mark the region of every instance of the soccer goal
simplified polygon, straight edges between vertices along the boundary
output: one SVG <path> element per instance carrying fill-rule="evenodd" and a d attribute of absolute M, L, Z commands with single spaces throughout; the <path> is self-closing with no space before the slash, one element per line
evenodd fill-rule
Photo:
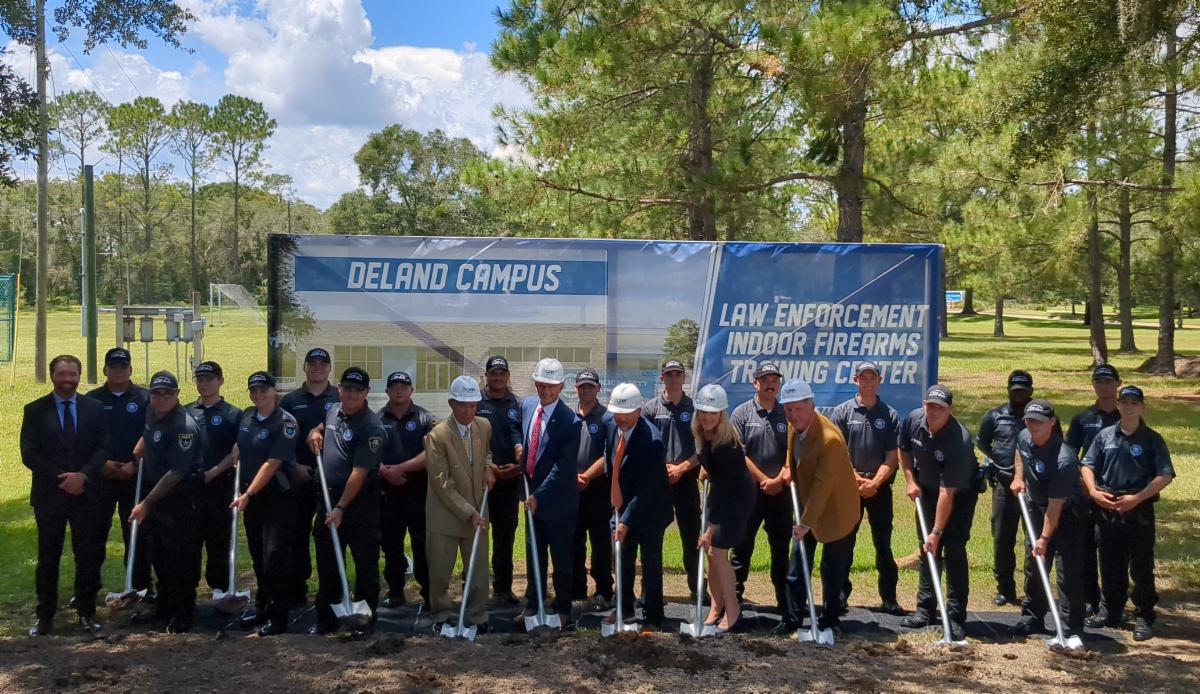
<path fill-rule="evenodd" d="M 224 320 L 224 310 L 227 306 L 231 309 L 238 309 L 252 316 L 261 324 L 266 325 L 266 317 L 259 303 L 254 297 L 243 285 L 210 283 L 209 288 L 209 324 L 215 326 L 226 324 Z"/>

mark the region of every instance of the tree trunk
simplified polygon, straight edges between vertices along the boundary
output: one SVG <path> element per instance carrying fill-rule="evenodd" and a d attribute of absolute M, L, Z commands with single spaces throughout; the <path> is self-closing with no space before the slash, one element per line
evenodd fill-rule
<path fill-rule="evenodd" d="M 863 227 L 864 176 L 866 143 L 865 132 L 865 123 L 867 112 L 866 85 L 866 65 L 851 66 L 847 73 L 848 105 L 840 115 L 840 129 L 842 140 L 842 160 L 837 174 L 834 179 L 834 185 L 837 195 L 838 213 L 837 242 L 862 243 L 864 236 Z"/>
<path fill-rule="evenodd" d="M 34 358 L 35 379 L 37 383 L 45 383 L 47 379 L 47 311 L 49 242 L 48 223 L 48 176 L 49 154 L 48 134 L 49 124 L 47 105 L 46 79 L 49 68 L 46 53 L 45 0 L 36 0 L 35 6 L 36 38 L 36 83 L 38 106 L 37 146 L 36 259 L 35 293 L 36 297 L 35 351 Z"/>
<path fill-rule="evenodd" d="M 143 228 L 142 268 L 143 276 L 143 299 L 148 302 L 155 299 L 153 289 L 153 265 L 150 255 L 152 244 L 151 202 L 150 159 L 148 152 L 143 157 L 143 176 L 142 180 L 143 194 L 142 224 Z"/>
<path fill-rule="evenodd" d="M 706 50 L 696 59 L 691 78 L 690 102 L 691 120 L 689 138 L 689 150 L 686 158 L 690 185 L 693 190 L 688 208 L 688 237 L 693 240 L 716 241 L 716 222 L 715 199 L 710 189 L 713 164 L 713 150 L 712 127 L 708 109 L 713 83 L 713 72 L 711 48 L 711 41 L 706 38 L 702 40 Z"/>
<path fill-rule="evenodd" d="M 1163 220 L 1158 251 L 1158 266 L 1160 278 L 1160 296 L 1158 350 L 1150 365 L 1150 373 L 1175 376 L 1174 348 L 1175 272 L 1175 234 L 1167 215 L 1169 203 L 1166 193 L 1162 198 Z M 1164 61 L 1164 71 L 1167 81 L 1164 92 L 1164 105 L 1162 162 L 1163 168 L 1162 183 L 1164 187 L 1174 187 L 1177 146 L 1177 50 L 1176 24 L 1172 23 L 1166 34 Z"/>
<path fill-rule="evenodd" d="M 1003 293 L 999 293 L 995 299 L 994 320 L 993 337 L 1004 337 L 1004 318 L 1003 314 L 1005 301 Z"/>
<path fill-rule="evenodd" d="M 194 173 L 191 177 L 190 206 L 190 245 L 191 287 L 193 292 L 199 291 L 199 273 L 197 253 L 196 212 L 196 177 Z"/>
<path fill-rule="evenodd" d="M 1131 240 L 1133 221 L 1133 215 L 1130 209 L 1130 193 L 1128 188 L 1121 188 L 1118 193 L 1119 258 L 1117 275 L 1118 283 L 1118 311 L 1120 326 L 1120 353 L 1134 353 L 1138 351 L 1135 342 L 1132 314 L 1131 265 Z"/>
<path fill-rule="evenodd" d="M 233 193 L 234 201 L 234 226 L 230 241 L 230 275 L 227 281 L 236 284 L 240 284 L 240 253 L 239 246 L 240 224 L 240 166 L 236 155 L 233 159 L 234 169 Z"/>
<path fill-rule="evenodd" d="M 1087 235 L 1088 271 L 1088 293 L 1089 297 L 1086 323 L 1089 327 L 1089 338 L 1093 366 L 1108 363 L 1108 350 L 1104 323 L 1102 286 L 1103 280 L 1103 262 L 1098 212 L 1098 198 L 1094 189 L 1088 189 L 1086 198 L 1089 214 Z M 1087 127 L 1087 139 L 1089 152 L 1094 152 L 1096 132 L 1094 123 L 1089 123 Z M 1095 175 L 1096 167 L 1095 157 L 1090 154 L 1087 162 L 1089 176 Z"/>
<path fill-rule="evenodd" d="M 974 299 L 973 288 L 967 287 L 964 291 L 964 299 L 962 308 L 960 311 L 960 315 L 967 316 L 974 316 L 979 314 L 974 307 Z"/>

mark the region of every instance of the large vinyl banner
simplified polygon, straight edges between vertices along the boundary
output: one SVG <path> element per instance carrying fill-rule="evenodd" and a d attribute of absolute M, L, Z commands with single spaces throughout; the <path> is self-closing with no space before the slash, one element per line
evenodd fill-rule
<path fill-rule="evenodd" d="M 322 345 L 333 354 L 335 375 L 352 364 L 364 367 L 373 378 L 373 399 L 381 400 L 387 373 L 406 370 L 414 379 L 417 403 L 445 413 L 448 383 L 463 372 L 480 378 L 487 357 L 500 354 L 510 361 L 514 391 L 532 393 L 532 366 L 544 356 L 559 358 L 570 376 L 588 365 L 601 372 L 605 393 L 618 382 L 635 382 L 648 398 L 660 391 L 659 370 L 664 359 L 677 358 L 688 365 L 692 389 L 711 382 L 723 383 L 735 405 L 753 395 L 752 376 L 759 363 L 772 362 L 786 375 L 812 383 L 819 406 L 830 407 L 854 395 L 853 365 L 868 359 L 882 369 L 882 397 L 902 411 L 919 405 L 922 392 L 937 379 L 938 324 L 942 303 L 940 245 L 663 242 L 549 239 L 271 235 L 270 239 L 269 348 L 271 370 L 288 389 L 303 381 L 301 360 L 309 348 Z M 570 377 L 563 397 L 574 401 Z"/>

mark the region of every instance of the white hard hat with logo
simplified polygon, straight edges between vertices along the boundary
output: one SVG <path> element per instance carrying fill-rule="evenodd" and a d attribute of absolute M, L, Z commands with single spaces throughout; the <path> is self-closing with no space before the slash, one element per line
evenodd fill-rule
<path fill-rule="evenodd" d="M 462 375 L 454 379 L 450 386 L 449 399 L 465 403 L 476 403 L 482 400 L 480 388 L 476 380 L 472 377 L 466 375 Z"/>
<path fill-rule="evenodd" d="M 629 383 L 623 383 L 616 386 L 611 393 L 607 407 L 608 411 L 617 414 L 625 414 L 640 411 L 644 403 L 644 398 L 636 385 Z"/>
<path fill-rule="evenodd" d="M 723 387 L 714 383 L 705 386 L 701 388 L 694 399 L 694 406 L 697 411 L 714 413 L 724 411 L 728 408 L 729 403 L 727 394 Z"/>
<path fill-rule="evenodd" d="M 533 380 L 537 383 L 549 384 L 553 385 L 562 384 L 565 379 L 565 371 L 563 366 L 559 360 L 552 358 L 543 358 L 536 364 L 533 374 Z"/>
<path fill-rule="evenodd" d="M 808 383 L 800 379 L 791 379 L 784 383 L 780 391 L 778 398 L 779 404 L 785 404 L 815 399 L 815 394 Z"/>

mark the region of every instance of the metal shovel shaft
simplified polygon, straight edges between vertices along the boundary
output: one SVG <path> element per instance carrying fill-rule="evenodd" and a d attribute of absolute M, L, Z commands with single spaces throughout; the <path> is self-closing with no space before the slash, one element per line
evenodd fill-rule
<path fill-rule="evenodd" d="M 698 558 L 695 615 L 693 626 L 694 636 L 699 637 L 704 634 L 704 621 L 702 617 L 703 601 L 705 586 L 705 572 L 706 552 L 702 549 L 698 554 Z M 706 511 L 709 488 L 709 481 L 706 479 L 703 485 L 702 493 L 701 522 L 701 537 L 707 532 L 708 524 Z"/>
<path fill-rule="evenodd" d="M 342 597 L 341 606 L 347 615 L 353 613 L 351 598 L 339 534 L 336 526 L 329 525 L 334 554 L 343 593 Z M 323 457 L 321 453 L 316 453 L 316 459 L 322 493 L 326 510 L 327 518 L 332 512 L 332 506 L 327 485 L 326 477 L 323 465 Z"/>
<path fill-rule="evenodd" d="M 1052 615 L 1056 630 L 1057 642 L 1062 645 L 1066 645 L 1065 634 L 1058 606 L 1050 584 L 1047 568 L 1043 556 L 1035 555 L 1036 564 L 1050 611 Z M 1024 494 L 1016 494 L 1018 499 L 1027 537 L 1030 538 L 1031 547 L 1035 542 L 1032 520 Z"/>
<path fill-rule="evenodd" d="M 235 505 L 231 511 L 231 516 L 232 520 L 231 525 L 229 558 L 228 589 L 229 595 L 237 595 L 235 583 L 236 571 L 237 545 L 237 532 L 238 510 Z M 240 476 L 240 458 L 235 462 L 233 485 L 233 501 L 237 501 Z"/>
<path fill-rule="evenodd" d="M 525 507 L 527 515 L 529 532 L 529 545 L 535 582 L 535 592 L 537 599 L 538 611 L 537 617 L 539 626 L 545 623 L 545 616 L 543 592 L 543 586 L 537 549 L 537 544 L 533 513 L 529 508 L 527 501 L 530 495 L 528 477 L 522 475 L 524 485 L 526 502 Z"/>
<path fill-rule="evenodd" d="M 458 622 L 456 629 L 456 636 L 464 636 L 466 632 L 465 623 L 465 617 L 468 605 L 468 599 L 472 583 L 476 559 L 482 528 L 477 526 L 474 532 L 471 550 L 471 555 L 468 560 L 463 595 L 460 606 Z M 487 510 L 487 500 L 489 490 L 485 488 L 482 499 L 479 513 L 481 517 L 485 517 Z"/>
<path fill-rule="evenodd" d="M 133 576 L 137 546 L 138 530 L 140 523 L 136 519 L 131 522 L 129 553 L 127 561 L 124 594 L 129 596 L 133 591 Z M 135 487 L 134 505 L 140 504 L 144 470 L 143 460 L 139 458 Z"/>
<path fill-rule="evenodd" d="M 922 536 L 919 540 L 922 550 L 926 557 L 930 574 L 930 582 L 933 588 L 941 615 L 943 626 L 943 641 L 948 643 L 952 642 L 952 632 L 946 603 L 942 589 L 940 576 L 933 553 L 924 551 L 924 541 L 930 534 L 920 498 L 914 500 L 917 511 L 918 519 L 921 530 Z"/>
<path fill-rule="evenodd" d="M 811 582 L 810 570 L 805 546 L 802 539 L 795 542 L 802 564 L 803 579 L 805 587 L 810 619 L 810 630 L 813 641 L 818 641 L 819 637 L 816 614 Z M 795 484 L 789 483 L 793 508 L 795 526 L 801 524 L 801 515 L 799 506 L 798 495 Z"/>

